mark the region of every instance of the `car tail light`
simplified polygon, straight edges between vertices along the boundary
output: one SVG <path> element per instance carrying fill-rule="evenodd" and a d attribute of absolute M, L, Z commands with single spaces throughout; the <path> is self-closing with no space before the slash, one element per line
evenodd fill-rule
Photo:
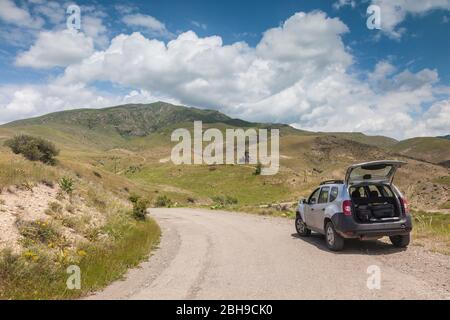
<path fill-rule="evenodd" d="M 344 215 L 349 216 L 353 215 L 352 214 L 352 202 L 349 200 L 344 200 L 343 203 L 343 209 L 342 207 Z"/>
<path fill-rule="evenodd" d="M 408 201 L 407 200 L 406 198 L 400 198 L 400 201 L 403 208 L 405 214 L 410 214 Z"/>

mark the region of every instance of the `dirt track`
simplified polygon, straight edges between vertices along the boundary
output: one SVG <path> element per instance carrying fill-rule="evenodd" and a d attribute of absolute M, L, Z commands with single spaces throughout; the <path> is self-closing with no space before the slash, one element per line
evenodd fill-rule
<path fill-rule="evenodd" d="M 450 299 L 450 260 L 447 256 L 425 252 L 422 248 L 411 246 L 407 251 L 395 249 L 387 243 L 379 241 L 369 242 L 349 241 L 343 253 L 332 253 L 327 250 L 321 237 L 317 235 L 304 239 L 296 236 L 292 220 L 237 213 L 191 209 L 151 209 L 151 215 L 156 218 L 162 229 L 163 235 L 160 247 L 148 262 L 129 272 L 125 280 L 116 282 L 101 292 L 89 297 L 93 299 L 373 299 Z M 371 290 L 367 289 L 367 268 L 374 265 L 381 269 L 381 290 Z"/>

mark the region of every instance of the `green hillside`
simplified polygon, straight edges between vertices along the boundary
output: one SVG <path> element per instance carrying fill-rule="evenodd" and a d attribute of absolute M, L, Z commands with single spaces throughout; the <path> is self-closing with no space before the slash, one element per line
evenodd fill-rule
<path fill-rule="evenodd" d="M 356 132 L 354 133 L 327 133 L 328 135 L 331 134 L 338 137 L 350 140 L 361 143 L 375 146 L 384 148 L 388 148 L 398 143 L 399 142 L 395 139 L 389 137 L 383 136 L 371 136 L 361 133 Z"/>
<path fill-rule="evenodd" d="M 397 180 L 400 185 L 405 187 L 412 196 L 412 203 L 420 207 L 424 201 L 414 194 L 415 189 L 408 186 L 421 182 L 419 188 L 433 179 L 447 176 L 446 169 L 417 161 L 412 161 L 411 157 L 419 159 L 415 151 L 407 152 L 411 142 L 399 142 L 387 137 L 365 135 L 361 133 L 318 133 L 303 131 L 281 124 L 253 123 L 229 117 L 217 111 L 190 108 L 159 102 L 151 104 L 128 105 L 102 109 L 80 109 L 55 113 L 31 119 L 17 121 L 0 127 L 0 141 L 19 133 L 25 133 L 43 137 L 54 142 L 61 151 L 60 166 L 101 181 L 95 173 L 99 173 L 108 180 L 108 186 L 117 192 L 124 193 L 124 189 L 146 193 L 150 199 L 155 200 L 161 195 L 166 195 L 181 205 L 213 204 L 216 198 L 229 196 L 237 199 L 239 206 L 257 206 L 268 203 L 296 201 L 300 196 L 306 196 L 319 181 L 332 178 L 343 178 L 347 166 L 353 163 L 388 158 L 397 158 L 409 161 L 410 165 L 401 171 Z M 228 128 L 279 128 L 281 135 L 280 140 L 281 166 L 279 174 L 265 177 L 253 175 L 255 169 L 253 165 L 240 166 L 174 166 L 170 160 L 171 149 L 175 144 L 170 141 L 171 132 L 179 127 L 192 130 L 195 119 L 203 121 L 203 128 L 216 127 L 223 132 Z M 427 161 L 439 162 L 449 158 L 444 153 L 449 150 L 439 146 L 450 141 L 434 138 L 437 145 L 423 144 L 429 149 Z M 433 177 L 427 177 L 431 171 L 435 171 Z M 435 155 L 435 148 L 440 152 Z M 410 158 L 402 158 L 403 154 Z M 436 208 L 442 204 L 436 203 Z M 412 144 L 415 149 L 419 146 Z"/>
<path fill-rule="evenodd" d="M 92 130 L 110 132 L 115 130 L 122 136 L 144 136 L 158 131 L 164 128 L 169 124 L 173 124 L 197 120 L 207 123 L 232 121 L 232 119 L 219 112 L 211 110 L 203 110 L 172 105 L 162 102 L 158 102 L 153 104 L 143 105 L 126 105 L 102 109 L 79 109 L 54 113 L 31 119 L 18 121 L 8 124 L 7 127 L 56 124 L 63 125 L 78 126 Z"/>
<path fill-rule="evenodd" d="M 430 137 L 420 137 L 402 141 L 396 144 L 390 148 L 392 151 L 403 155 L 417 159 L 423 160 L 437 164 L 444 164 L 450 160 L 450 140 L 438 138 Z"/>

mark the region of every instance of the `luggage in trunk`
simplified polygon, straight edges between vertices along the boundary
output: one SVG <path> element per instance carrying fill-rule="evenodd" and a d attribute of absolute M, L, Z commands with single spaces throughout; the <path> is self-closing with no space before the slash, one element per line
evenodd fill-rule
<path fill-rule="evenodd" d="M 359 221 L 364 223 L 381 221 L 387 219 L 395 217 L 395 210 L 394 205 L 387 203 L 383 203 L 381 204 L 355 205 L 355 214 Z"/>
<path fill-rule="evenodd" d="M 372 216 L 372 212 L 369 206 L 367 205 L 358 205 L 360 206 L 356 206 L 356 215 L 358 219 L 362 222 L 369 222 Z"/>
<path fill-rule="evenodd" d="M 384 203 L 386 204 L 372 204 L 370 205 L 372 214 L 373 217 L 378 219 L 387 218 L 391 218 L 395 216 L 395 210 L 393 205 L 388 203 Z"/>

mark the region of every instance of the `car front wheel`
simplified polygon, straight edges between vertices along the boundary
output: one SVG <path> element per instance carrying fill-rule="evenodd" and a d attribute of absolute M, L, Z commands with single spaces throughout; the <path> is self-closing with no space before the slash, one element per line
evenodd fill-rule
<path fill-rule="evenodd" d="M 303 237 L 307 237 L 311 235 L 311 230 L 307 228 L 306 224 L 304 222 L 300 216 L 298 215 L 295 220 L 295 224 L 296 230 L 299 236 Z"/>
<path fill-rule="evenodd" d="M 336 231 L 334 227 L 332 222 L 328 222 L 326 225 L 325 230 L 325 237 L 327 246 L 330 250 L 335 251 L 339 251 L 343 250 L 344 246 L 344 238 L 339 235 Z"/>

